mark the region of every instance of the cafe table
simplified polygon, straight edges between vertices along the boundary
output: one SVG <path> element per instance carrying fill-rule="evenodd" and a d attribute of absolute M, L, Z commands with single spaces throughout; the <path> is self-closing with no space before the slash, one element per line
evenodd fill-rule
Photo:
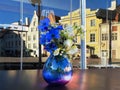
<path fill-rule="evenodd" d="M 118 68 L 106 68 L 104 69 L 91 69 L 83 70 L 77 69 L 73 71 L 73 76 L 70 82 L 64 86 L 51 86 L 47 84 L 44 80 L 42 76 L 42 70 L 1 70 L 0 73 L 0 90 L 120 90 L 120 69 Z"/>

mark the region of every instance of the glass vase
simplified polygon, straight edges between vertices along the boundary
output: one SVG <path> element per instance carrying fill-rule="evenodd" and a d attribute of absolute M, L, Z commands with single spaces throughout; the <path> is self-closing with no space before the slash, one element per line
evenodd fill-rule
<path fill-rule="evenodd" d="M 44 79 L 48 84 L 53 85 L 64 85 L 68 83 L 71 79 L 72 77 L 73 71 L 71 63 L 70 63 L 68 58 L 64 56 L 59 56 L 61 55 L 54 56 L 52 53 L 48 58 L 44 65 L 42 74 Z"/>

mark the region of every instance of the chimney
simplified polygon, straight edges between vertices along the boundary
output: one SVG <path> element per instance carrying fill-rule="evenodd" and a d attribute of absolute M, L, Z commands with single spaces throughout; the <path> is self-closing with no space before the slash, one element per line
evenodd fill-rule
<path fill-rule="evenodd" d="M 117 4 L 116 0 L 112 0 L 111 5 L 111 10 L 112 10 L 116 9 L 117 5 Z"/>
<path fill-rule="evenodd" d="M 25 19 L 25 25 L 27 25 L 28 27 L 29 23 L 29 18 L 27 16 Z"/>
<path fill-rule="evenodd" d="M 49 18 L 51 23 L 54 24 L 56 22 L 55 17 L 56 16 L 52 13 L 49 13 L 48 18 Z"/>

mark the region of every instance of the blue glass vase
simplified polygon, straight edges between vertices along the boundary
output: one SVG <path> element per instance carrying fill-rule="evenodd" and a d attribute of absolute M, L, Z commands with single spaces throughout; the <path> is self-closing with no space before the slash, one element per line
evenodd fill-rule
<path fill-rule="evenodd" d="M 58 55 L 59 56 L 54 56 L 52 53 L 48 58 L 45 64 L 44 65 L 42 74 L 44 79 L 48 84 L 53 85 L 64 85 L 68 83 L 71 79 L 72 77 L 73 71 L 71 63 L 70 63 L 68 58 L 67 57 Z"/>

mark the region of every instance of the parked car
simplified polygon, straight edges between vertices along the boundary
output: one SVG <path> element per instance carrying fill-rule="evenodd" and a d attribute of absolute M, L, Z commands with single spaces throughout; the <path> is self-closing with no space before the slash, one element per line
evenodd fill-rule
<path fill-rule="evenodd" d="M 90 58 L 99 58 L 98 55 L 94 54 L 95 55 L 91 55 Z"/>

